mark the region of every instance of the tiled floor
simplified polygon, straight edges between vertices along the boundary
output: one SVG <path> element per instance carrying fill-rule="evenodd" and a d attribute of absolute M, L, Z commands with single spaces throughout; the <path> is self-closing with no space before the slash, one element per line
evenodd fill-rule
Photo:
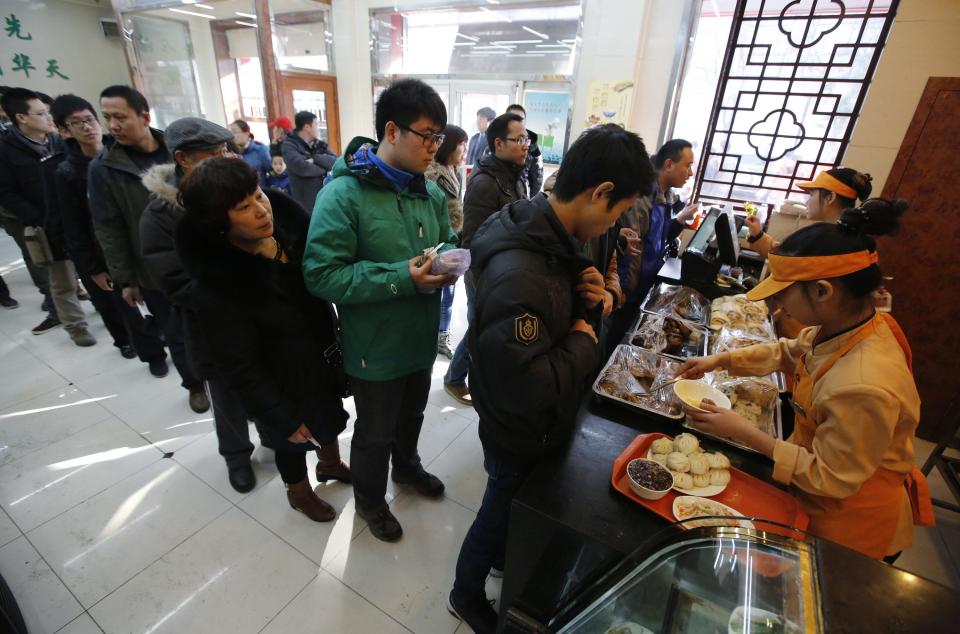
<path fill-rule="evenodd" d="M 91 349 L 76 348 L 61 330 L 36 338 L 28 330 L 42 319 L 39 296 L 30 284 L 11 239 L 0 239 L 0 270 L 22 307 L 0 315 L 0 570 L 15 594 L 31 632 L 271 632 L 444 632 L 468 632 L 443 608 L 459 546 L 482 498 L 484 482 L 475 411 L 452 402 L 440 388 L 446 362 L 437 364 L 421 442 L 423 460 L 448 485 L 445 498 L 431 502 L 389 485 L 394 510 L 406 530 L 402 542 L 387 545 L 374 539 L 354 513 L 350 488 L 336 483 L 319 487 L 320 495 L 338 509 L 338 518 L 330 524 L 315 524 L 288 508 L 271 453 L 259 448 L 254 456 L 258 488 L 243 496 L 228 485 L 209 415 L 194 415 L 173 371 L 164 379 L 153 379 L 139 361 L 121 359 L 94 313 L 91 326 L 100 343 Z M 917 531 L 917 543 L 899 562 L 905 568 L 960 590 L 960 517 L 938 511 L 939 526 Z M 464 294 L 458 291 L 454 330 L 456 340 L 463 332 Z M 341 446 L 348 452 L 351 429 L 341 436 Z M 934 477 L 933 492 L 943 494 L 944 484 Z M 923 458 L 930 445 L 920 443 Z"/>

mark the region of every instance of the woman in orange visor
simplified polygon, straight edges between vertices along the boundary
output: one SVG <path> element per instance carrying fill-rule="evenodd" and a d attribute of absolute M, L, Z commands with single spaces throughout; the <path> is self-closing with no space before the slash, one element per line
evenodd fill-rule
<path fill-rule="evenodd" d="M 762 376 L 778 370 L 792 375 L 795 430 L 787 440 L 775 439 L 732 411 L 702 404 L 704 412 L 688 411 L 696 427 L 750 446 L 773 460 L 773 479 L 789 486 L 810 517 L 809 532 L 876 558 L 891 560 L 912 542 L 914 524 L 933 524 L 933 513 L 926 481 L 915 464 L 913 441 L 920 414 L 920 401 L 911 370 L 911 352 L 903 332 L 889 314 L 875 312 L 870 295 L 882 283 L 874 236 L 893 234 L 907 203 L 871 198 L 860 207 L 845 210 L 836 224 L 818 223 L 794 232 L 770 256 L 771 275 L 746 295 L 750 300 L 776 298 L 788 316 L 808 325 L 797 337 L 688 361 L 679 370 L 687 378 L 698 378 L 719 367 L 736 376 Z"/>

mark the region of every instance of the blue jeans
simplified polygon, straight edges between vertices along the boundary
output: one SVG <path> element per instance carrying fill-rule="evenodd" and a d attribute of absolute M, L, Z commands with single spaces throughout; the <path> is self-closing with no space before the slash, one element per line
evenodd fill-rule
<path fill-rule="evenodd" d="M 465 284 L 467 299 L 467 315 L 468 327 L 467 331 L 455 350 L 454 356 L 449 365 L 448 370 L 444 377 L 444 383 L 450 385 L 456 385 L 461 386 L 466 384 L 468 374 L 470 365 L 470 359 L 468 346 L 469 330 L 471 324 L 474 318 L 474 314 L 476 297 L 476 289 L 469 284 Z"/>
<path fill-rule="evenodd" d="M 441 295 L 440 332 L 445 332 L 449 331 L 452 315 L 452 311 L 455 293 L 455 285 L 442 288 Z"/>
<path fill-rule="evenodd" d="M 504 560 L 510 512 L 513 499 L 526 479 L 533 465 L 519 467 L 504 463 L 484 449 L 484 468 L 488 475 L 488 481 L 480 509 L 463 542 L 456 566 L 456 576 L 453 590 L 458 602 L 464 605 L 475 605 L 479 602 L 487 600 L 484 589 L 486 578 L 493 564 L 501 564 Z"/>

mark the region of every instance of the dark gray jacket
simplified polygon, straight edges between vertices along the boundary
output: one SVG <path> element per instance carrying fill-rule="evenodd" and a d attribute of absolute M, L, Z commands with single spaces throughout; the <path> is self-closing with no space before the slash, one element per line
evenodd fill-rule
<path fill-rule="evenodd" d="M 323 141 L 317 141 L 312 145 L 304 141 L 296 131 L 288 133 L 281 146 L 283 158 L 287 166 L 291 196 L 305 209 L 312 214 L 317 195 L 323 186 L 324 180 L 336 161 L 336 156 Z"/>
<path fill-rule="evenodd" d="M 462 248 L 469 248 L 471 239 L 479 226 L 489 217 L 500 210 L 509 203 L 528 198 L 522 167 L 505 162 L 494 155 L 490 154 L 481 158 L 477 166 L 468 179 L 464 201 L 464 218 L 461 242 Z"/>
<path fill-rule="evenodd" d="M 88 200 L 97 238 L 103 251 L 111 276 L 118 287 L 138 286 L 149 289 L 156 289 L 156 284 L 152 281 L 141 260 L 140 229 L 140 219 L 149 201 L 149 193 L 141 181 L 142 173 L 120 143 L 113 143 L 90 162 L 88 180 Z M 158 130 L 151 130 L 155 139 L 163 144 L 163 133 Z"/>

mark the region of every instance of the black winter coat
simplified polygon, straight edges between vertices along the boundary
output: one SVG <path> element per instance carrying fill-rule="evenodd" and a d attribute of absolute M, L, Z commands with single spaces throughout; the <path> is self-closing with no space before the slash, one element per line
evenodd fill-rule
<path fill-rule="evenodd" d="M 531 140 L 524 170 L 529 194 L 531 198 L 541 191 L 543 184 L 543 174 L 544 170 L 542 156 L 542 151 L 538 144 L 538 135 L 531 130 L 527 130 L 527 134 Z"/>
<path fill-rule="evenodd" d="M 580 246 L 566 231 L 543 194 L 530 200 L 516 201 L 491 217 L 477 231 L 471 246 L 473 261 L 471 270 L 477 279 L 476 314 L 468 332 L 471 355 L 470 384 L 474 405 L 480 416 L 479 433 L 484 448 L 502 460 L 516 464 L 528 464 L 568 441 L 588 378 L 599 364 L 599 347 L 588 334 L 569 331 L 575 319 L 591 317 L 574 289 L 580 272 L 592 265 Z"/>
<path fill-rule="evenodd" d="M 92 218 L 87 201 L 87 173 L 92 158 L 84 155 L 78 143 L 72 139 L 66 139 L 65 144 L 65 158 L 56 168 L 53 178 L 65 246 L 80 275 L 94 275 L 108 271 L 103 253 L 95 237 Z M 110 141 L 110 136 L 104 136 L 104 144 Z"/>
<path fill-rule="evenodd" d="M 13 215 L 25 226 L 44 226 L 46 213 L 45 190 L 40 156 L 16 130 L 12 129 L 0 138 L 0 206 Z M 62 153 L 63 142 L 59 136 L 50 134 L 50 156 Z"/>
<path fill-rule="evenodd" d="M 526 182 L 523 176 L 523 167 L 510 164 L 490 154 L 480 159 L 476 169 L 472 172 L 467 183 L 464 201 L 464 221 L 461 242 L 462 248 L 469 248 L 474 234 L 487 218 L 499 211 L 509 203 L 527 198 Z"/>
<path fill-rule="evenodd" d="M 336 440 L 348 417 L 333 389 L 334 383 L 322 354 L 335 340 L 335 321 L 331 305 L 306 291 L 300 270 L 308 226 L 308 215 L 282 192 L 268 192 L 274 215 L 274 234 L 290 260 L 282 264 L 242 251 L 201 226 L 187 213 L 175 229 L 176 247 L 185 269 L 196 283 L 191 294 L 191 310 L 221 377 L 240 397 L 249 414 L 266 427 L 277 447 L 308 452 L 316 447 L 289 443 L 286 439 L 304 423 L 317 441 L 324 445 Z"/>
<path fill-rule="evenodd" d="M 291 195 L 308 213 L 312 213 L 317 196 L 323 186 L 324 180 L 338 158 L 321 139 L 309 145 L 296 131 L 288 133 L 281 145 L 282 155 L 287 166 Z"/>

